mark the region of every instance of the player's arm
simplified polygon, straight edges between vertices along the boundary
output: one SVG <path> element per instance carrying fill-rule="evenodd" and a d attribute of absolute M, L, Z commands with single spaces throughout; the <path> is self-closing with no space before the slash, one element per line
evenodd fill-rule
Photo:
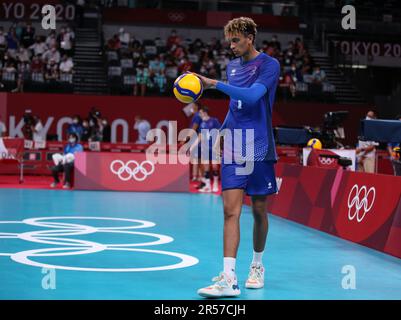
<path fill-rule="evenodd" d="M 274 87 L 277 83 L 279 76 L 280 72 L 280 68 L 279 63 L 275 60 L 271 61 L 273 62 L 263 64 L 260 68 L 259 75 L 254 84 L 250 87 L 246 88 L 233 86 L 219 81 L 202 76 L 197 74 L 203 83 L 205 89 L 214 88 L 228 95 L 233 99 L 240 100 L 245 103 L 255 103 L 265 95 L 267 91 Z"/>

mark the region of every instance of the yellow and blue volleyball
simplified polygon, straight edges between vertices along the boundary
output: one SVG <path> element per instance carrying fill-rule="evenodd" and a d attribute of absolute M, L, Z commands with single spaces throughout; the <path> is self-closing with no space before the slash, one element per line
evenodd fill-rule
<path fill-rule="evenodd" d="M 322 144 L 320 140 L 315 138 L 310 139 L 307 143 L 307 147 L 309 147 L 315 149 L 321 150 L 322 148 Z"/>
<path fill-rule="evenodd" d="M 173 91 L 176 98 L 181 102 L 187 104 L 191 103 L 199 99 L 203 92 L 203 85 L 200 79 L 196 75 L 189 73 L 185 73 L 177 78 L 174 83 Z"/>

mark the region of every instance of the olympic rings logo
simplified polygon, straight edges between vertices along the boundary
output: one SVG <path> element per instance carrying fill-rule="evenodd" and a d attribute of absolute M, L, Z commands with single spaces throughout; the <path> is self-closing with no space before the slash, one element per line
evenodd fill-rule
<path fill-rule="evenodd" d="M 120 160 L 114 160 L 110 165 L 110 169 L 112 173 L 117 175 L 121 181 L 127 181 L 133 179 L 140 182 L 143 181 L 154 172 L 155 168 L 154 164 L 150 161 L 146 160 L 139 164 L 137 161 L 133 160 L 128 161 L 126 164 Z"/>
<path fill-rule="evenodd" d="M 351 222 L 356 216 L 356 218 L 358 223 L 362 221 L 366 215 L 372 208 L 375 200 L 376 192 L 374 187 L 372 187 L 368 190 L 366 186 L 362 186 L 359 190 L 359 187 L 356 183 L 351 189 L 348 198 L 348 217 Z M 363 212 L 360 216 L 361 208 Z"/>
<path fill-rule="evenodd" d="M 322 164 L 326 165 L 330 165 L 336 160 L 332 158 L 319 157 L 319 162 Z"/>
<path fill-rule="evenodd" d="M 171 21 L 176 22 L 180 22 L 184 20 L 185 18 L 185 14 L 184 14 L 180 12 L 169 12 L 168 15 L 168 17 Z"/>
<path fill-rule="evenodd" d="M 149 228 L 155 226 L 155 223 L 149 221 L 129 219 L 104 217 L 70 216 L 62 216 L 58 217 L 43 217 L 31 218 L 20 221 L 0 221 L 0 225 L 5 224 L 20 224 L 37 227 L 42 227 L 49 228 L 49 230 L 41 230 L 18 233 L 0 232 L 0 239 L 18 239 L 33 243 L 52 245 L 56 245 L 58 247 L 36 249 L 23 251 L 12 253 L 0 252 L 0 256 L 10 257 L 15 262 L 31 266 L 43 268 L 79 271 L 108 272 L 137 272 L 169 270 L 193 266 L 199 262 L 197 258 L 184 254 L 173 252 L 140 248 L 139 247 L 160 245 L 175 241 L 172 237 L 160 234 L 134 231 L 133 229 Z M 120 251 L 149 253 L 178 258 L 180 262 L 174 264 L 157 266 L 143 267 L 119 267 L 115 268 L 99 267 L 90 267 L 59 265 L 46 263 L 33 260 L 34 259 L 46 257 L 59 257 L 77 255 L 84 257 L 88 254 L 100 253 L 105 251 Z M 155 238 L 155 240 L 141 243 L 100 243 L 92 241 L 75 238 L 68 238 L 68 236 L 78 236 L 94 234 L 97 233 L 102 233 L 131 235 L 135 237 L 140 236 Z M 95 220 L 108 221 L 107 225 L 112 221 L 120 223 L 129 223 L 132 225 L 113 227 L 97 227 L 80 224 L 61 222 L 53 222 L 48 220 L 72 220 Z"/>

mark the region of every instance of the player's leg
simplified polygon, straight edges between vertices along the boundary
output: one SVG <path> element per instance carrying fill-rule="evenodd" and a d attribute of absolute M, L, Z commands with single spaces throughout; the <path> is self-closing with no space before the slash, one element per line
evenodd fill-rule
<path fill-rule="evenodd" d="M 210 166 L 208 162 L 208 159 L 202 159 L 202 167 L 204 174 L 202 181 L 204 183 L 203 187 L 198 190 L 201 192 L 206 192 L 208 193 L 212 191 L 211 187 Z"/>
<path fill-rule="evenodd" d="M 212 188 L 212 192 L 218 192 L 219 190 L 219 165 L 216 163 L 212 162 L 211 165 L 212 169 L 213 183 Z"/>
<path fill-rule="evenodd" d="M 240 295 L 240 291 L 235 271 L 236 258 L 240 239 L 240 226 L 239 222 L 241 211 L 244 193 L 243 189 L 231 189 L 223 191 L 224 219 L 224 246 L 223 271 L 219 275 L 211 280 L 215 283 L 209 286 L 198 290 L 198 294 L 204 297 L 212 297 L 216 298 L 221 297 L 232 297 Z"/>
<path fill-rule="evenodd" d="M 258 289 L 264 287 L 264 268 L 262 259 L 265 248 L 268 230 L 267 199 L 269 195 L 277 192 L 277 187 L 275 178 L 274 165 L 268 162 L 255 162 L 254 171 L 250 177 L 246 192 L 251 195 L 252 203 L 252 211 L 254 219 L 253 236 L 253 249 L 254 247 L 253 257 L 248 278 L 246 282 L 246 288 Z"/>

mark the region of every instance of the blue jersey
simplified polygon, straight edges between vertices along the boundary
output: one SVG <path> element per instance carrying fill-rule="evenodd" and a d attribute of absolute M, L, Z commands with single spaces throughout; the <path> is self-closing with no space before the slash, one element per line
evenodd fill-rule
<path fill-rule="evenodd" d="M 209 147 L 211 147 L 215 138 L 217 137 L 218 133 L 218 129 L 220 129 L 221 125 L 221 124 L 217 118 L 211 117 L 207 120 L 201 122 L 199 127 L 202 139 L 207 139 L 209 142 Z M 213 136 L 209 131 L 213 129 L 217 129 L 216 132 L 215 136 Z M 213 137 L 213 139 L 212 140 L 212 135 Z"/>
<path fill-rule="evenodd" d="M 278 61 L 264 53 L 261 53 L 253 59 L 249 61 L 242 61 L 242 58 L 237 58 L 231 61 L 227 67 L 227 75 L 228 83 L 233 86 L 247 88 L 251 86 L 255 83 L 259 83 L 265 86 L 267 90 L 266 94 L 254 104 L 247 104 L 239 100 L 230 99 L 229 110 L 221 129 L 229 129 L 234 140 L 234 129 L 242 129 L 242 156 L 245 156 L 245 150 L 246 146 L 252 145 L 249 136 L 246 137 L 245 129 L 254 129 L 253 143 L 254 147 L 253 153 L 254 157 L 246 160 L 263 161 L 277 161 L 272 123 L 272 111 L 276 88 L 278 83 L 280 72 L 280 66 Z M 235 154 L 239 150 L 233 150 Z"/>
<path fill-rule="evenodd" d="M 83 148 L 81 144 L 77 143 L 73 145 L 72 146 L 69 142 L 65 147 L 64 150 L 64 154 L 72 153 L 73 154 L 77 152 L 82 152 L 83 150 Z"/>
<path fill-rule="evenodd" d="M 197 123 L 198 127 L 196 131 L 197 132 L 199 132 L 200 129 L 199 128 L 202 121 L 201 116 L 200 118 L 199 112 L 196 112 L 193 116 L 191 120 L 190 127 L 191 129 L 195 123 L 196 125 Z"/>

